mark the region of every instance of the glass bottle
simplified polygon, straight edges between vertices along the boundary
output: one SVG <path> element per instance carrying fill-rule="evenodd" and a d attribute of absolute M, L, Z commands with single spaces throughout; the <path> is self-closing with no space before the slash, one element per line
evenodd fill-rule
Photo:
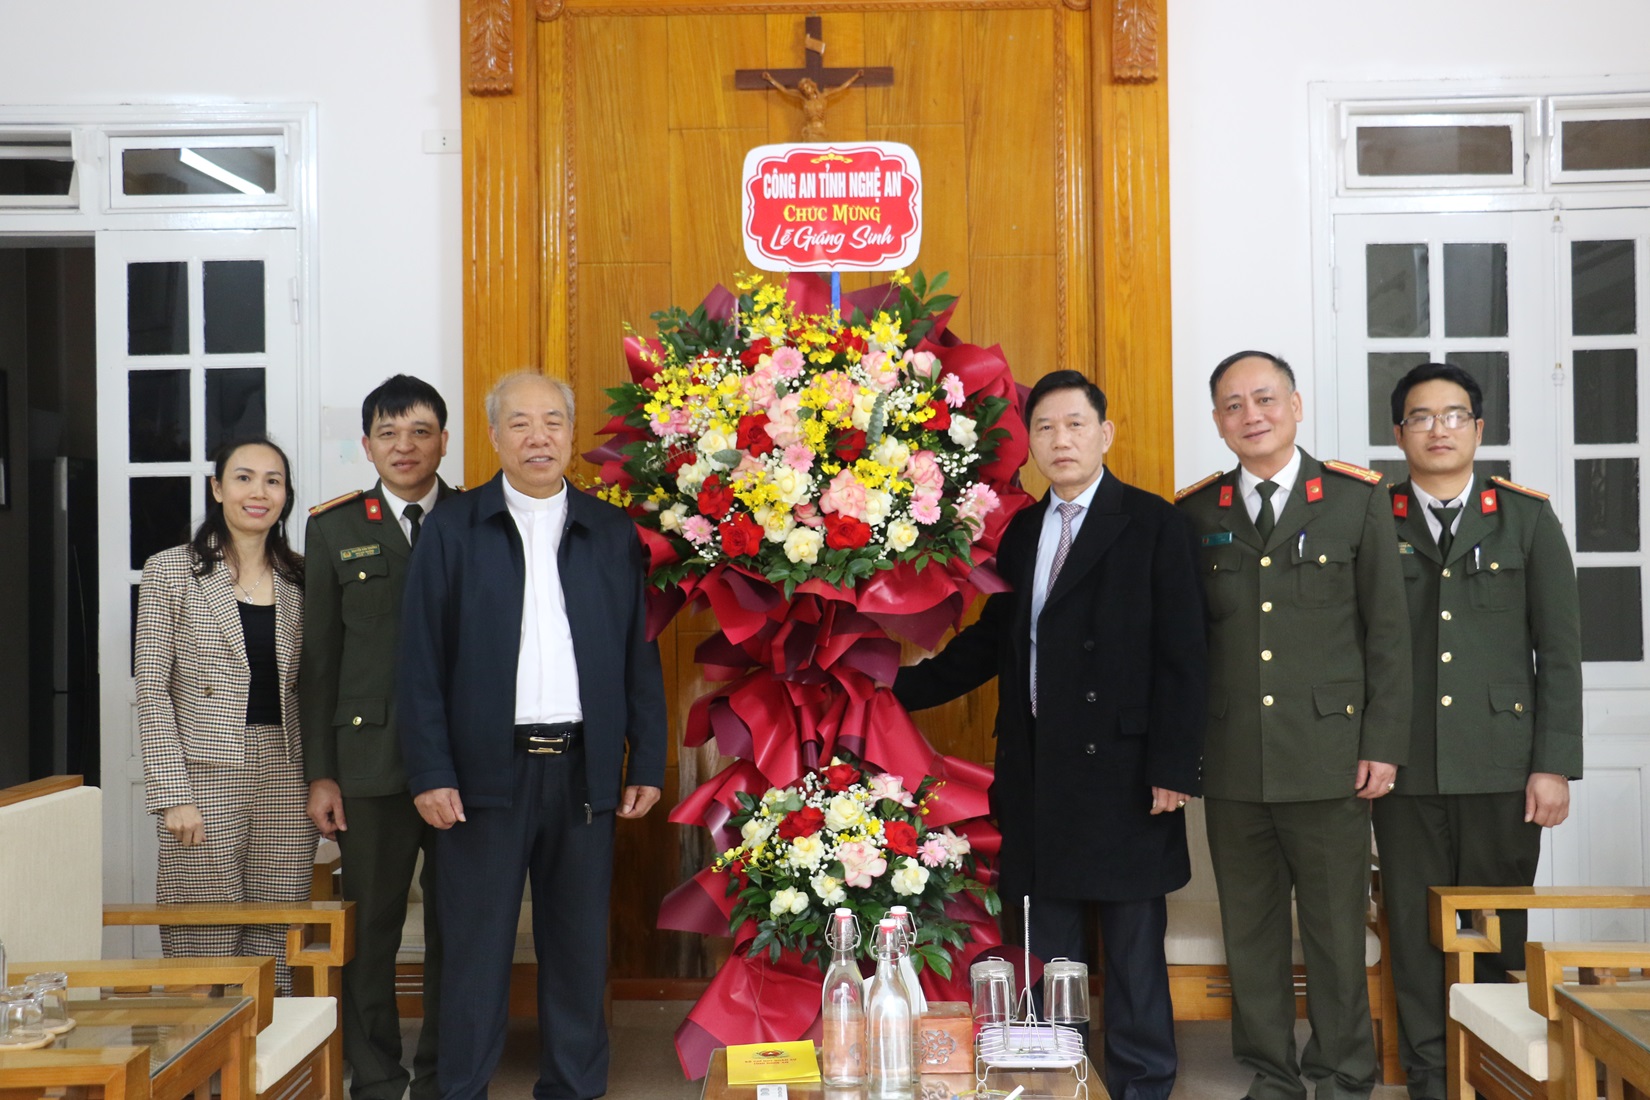
<path fill-rule="evenodd" d="M 888 915 L 897 922 L 905 938 L 905 950 L 899 965 L 900 976 L 907 989 L 918 1020 L 927 1010 L 926 998 L 921 988 L 919 979 L 912 960 L 917 941 L 915 919 L 906 906 L 897 905 L 888 909 Z"/>
<path fill-rule="evenodd" d="M 876 971 L 869 986 L 865 1004 L 867 1100 L 910 1100 L 914 1096 L 918 1072 L 916 1053 L 916 1019 L 911 1000 L 899 976 L 898 965 L 904 949 L 904 938 L 895 919 L 885 917 L 878 925 L 873 943 Z"/>
<path fill-rule="evenodd" d="M 858 928 L 853 911 L 839 906 L 830 919 L 825 942 L 833 949 L 833 958 L 825 974 L 822 992 L 823 1031 L 821 1057 L 822 1082 L 829 1086 L 859 1086 L 865 1083 L 865 1035 L 864 985 L 855 954 L 859 944 Z"/>

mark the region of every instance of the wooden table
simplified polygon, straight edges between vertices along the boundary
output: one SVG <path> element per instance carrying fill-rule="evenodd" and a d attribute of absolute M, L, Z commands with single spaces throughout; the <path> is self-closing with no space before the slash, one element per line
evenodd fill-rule
<path fill-rule="evenodd" d="M 1556 988 L 1566 1062 L 1575 1083 L 1574 1100 L 1593 1100 L 1592 1083 L 1596 1081 L 1598 1064 L 1605 1067 L 1606 1095 L 1612 1100 L 1621 1100 L 1628 1095 L 1650 1096 L 1650 982 L 1625 982 L 1613 986 L 1560 984 Z"/>
<path fill-rule="evenodd" d="M 1109 1100 L 1105 1087 L 1093 1069 L 1089 1067 L 1086 1084 L 1079 1084 L 1074 1070 L 1026 1070 L 992 1069 L 988 1076 L 987 1091 L 977 1093 L 974 1074 L 948 1075 L 922 1075 L 914 1100 L 949 1100 L 996 1097 L 1000 1099 L 1016 1087 L 1025 1085 L 1020 1100 L 1059 1100 L 1063 1098 L 1086 1098 L 1090 1100 Z M 702 1100 L 756 1100 L 756 1086 L 730 1086 L 727 1080 L 726 1050 L 720 1047 L 713 1054 L 702 1092 Z M 862 1100 L 864 1089 L 827 1089 L 818 1081 L 787 1084 L 789 1100 Z"/>
<path fill-rule="evenodd" d="M 172 996 L 139 994 L 69 1002 L 69 1009 L 78 1026 L 45 1048 L 30 1051 L 0 1052 L 0 1100 L 37 1096 L 46 1088 L 77 1086 L 89 1088 L 108 1100 L 182 1100 L 219 1074 L 223 1100 L 254 1100 L 246 1068 L 250 1066 L 255 1029 L 254 1000 L 239 996 Z"/>

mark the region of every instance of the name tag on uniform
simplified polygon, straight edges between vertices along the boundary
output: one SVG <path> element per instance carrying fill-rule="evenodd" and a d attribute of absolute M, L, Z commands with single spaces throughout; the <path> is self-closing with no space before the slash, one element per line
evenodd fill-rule
<path fill-rule="evenodd" d="M 1205 548 L 1230 544 L 1233 540 L 1233 533 L 1228 531 L 1205 535 L 1201 537 L 1201 546 Z"/>
<path fill-rule="evenodd" d="M 1413 545 L 1405 541 L 1400 541 L 1398 544 L 1399 553 L 1405 555 L 1411 555 L 1415 553 Z"/>
<path fill-rule="evenodd" d="M 369 544 L 340 550 L 340 559 L 345 562 L 360 558 L 379 555 L 381 551 L 381 544 Z"/>

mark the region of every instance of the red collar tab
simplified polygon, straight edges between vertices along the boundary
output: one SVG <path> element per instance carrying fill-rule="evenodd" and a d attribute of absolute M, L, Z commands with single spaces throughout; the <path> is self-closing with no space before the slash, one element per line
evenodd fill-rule
<path fill-rule="evenodd" d="M 1231 508 L 1234 498 L 1234 490 L 1232 485 L 1223 485 L 1220 489 L 1218 503 L 1219 508 Z"/>
<path fill-rule="evenodd" d="M 1481 513 L 1487 515 L 1497 512 L 1498 508 L 1497 491 L 1491 488 L 1481 491 L 1480 498 Z"/>
<path fill-rule="evenodd" d="M 1305 495 L 1307 503 L 1315 503 L 1323 499 L 1322 478 L 1311 478 L 1305 484 Z"/>
<path fill-rule="evenodd" d="M 381 501 L 377 498 L 367 497 L 364 501 L 364 505 L 367 518 L 373 522 L 381 522 L 383 518 Z"/>
<path fill-rule="evenodd" d="M 1395 494 L 1392 498 L 1392 514 L 1396 517 L 1403 518 L 1407 518 L 1409 511 L 1409 497 L 1405 494 Z"/>

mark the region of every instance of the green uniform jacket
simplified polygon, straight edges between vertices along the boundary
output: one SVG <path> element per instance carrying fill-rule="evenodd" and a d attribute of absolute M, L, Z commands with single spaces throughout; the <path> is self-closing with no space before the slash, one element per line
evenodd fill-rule
<path fill-rule="evenodd" d="M 372 490 L 310 516 L 306 529 L 305 623 L 299 685 L 305 780 L 334 779 L 345 796 L 370 797 L 407 792 L 407 779 L 395 726 L 394 683 L 401 605 L 411 549 L 379 482 Z M 454 492 L 440 481 L 437 502 Z"/>
<path fill-rule="evenodd" d="M 1531 772 L 1550 772 L 1578 779 L 1582 773 L 1582 679 L 1578 597 L 1573 561 L 1558 519 L 1546 500 L 1494 480 L 1478 487 L 1461 516 L 1447 563 L 1442 558 L 1409 481 L 1392 487 L 1390 496 L 1406 585 L 1413 644 L 1413 741 L 1395 794 L 1472 794 L 1523 790 Z"/>
<path fill-rule="evenodd" d="M 1400 765 L 1407 758 L 1411 704 L 1410 635 L 1404 609 L 1402 568 L 1394 543 L 1388 496 L 1377 487 L 1378 475 L 1337 472 L 1303 452 L 1299 475 L 1265 545 L 1243 506 L 1237 468 L 1183 495 L 1179 503 L 1196 528 L 1209 625 L 1210 713 L 1204 760 L 1203 793 L 1210 798 L 1263 802 L 1290 802 L 1352 797 L 1360 759 Z"/>

